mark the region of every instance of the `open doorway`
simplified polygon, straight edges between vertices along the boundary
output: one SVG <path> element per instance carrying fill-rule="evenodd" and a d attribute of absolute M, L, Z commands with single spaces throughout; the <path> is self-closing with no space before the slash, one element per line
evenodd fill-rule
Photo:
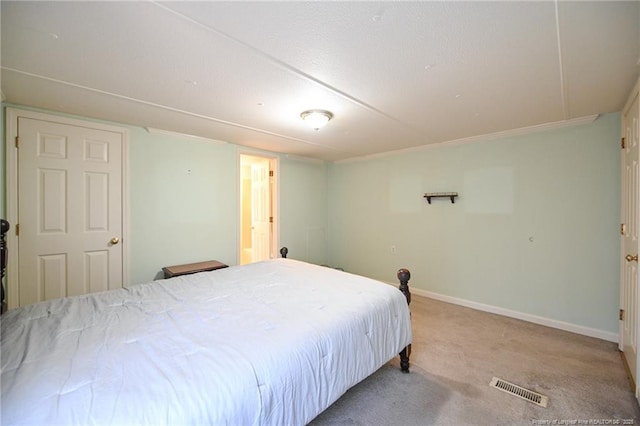
<path fill-rule="evenodd" d="M 276 257 L 277 213 L 276 179 L 277 158 L 261 156 L 256 154 L 240 154 L 240 235 L 239 254 L 240 264 L 246 264 Z"/>

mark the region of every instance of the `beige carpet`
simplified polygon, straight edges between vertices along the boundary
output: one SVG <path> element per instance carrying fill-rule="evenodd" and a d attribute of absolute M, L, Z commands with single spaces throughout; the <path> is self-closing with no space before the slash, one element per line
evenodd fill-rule
<path fill-rule="evenodd" d="M 496 425 L 591 424 L 640 424 L 640 410 L 632 392 L 616 344 L 501 316 L 478 311 L 414 295 L 412 306 L 414 338 L 410 375 L 400 373 L 397 358 L 348 392 L 313 421 L 312 425 Z M 494 376 L 550 397 L 547 409 L 488 386 Z"/>

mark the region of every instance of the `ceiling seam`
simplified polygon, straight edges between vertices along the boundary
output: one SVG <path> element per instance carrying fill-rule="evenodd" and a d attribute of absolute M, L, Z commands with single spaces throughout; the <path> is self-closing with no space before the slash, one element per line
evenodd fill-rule
<path fill-rule="evenodd" d="M 568 119 L 569 113 L 568 115 L 567 97 L 565 81 L 565 75 L 563 63 L 562 50 L 561 32 L 560 28 L 559 7 L 558 0 L 554 1 L 555 10 L 555 14 L 556 34 L 559 66 L 560 80 L 560 86 L 562 105 L 563 116 L 565 120 Z"/>
<path fill-rule="evenodd" d="M 424 131 L 409 124 L 341 90 L 273 56 L 251 45 L 220 30 L 209 26 L 179 12 L 172 9 L 164 4 L 160 4 L 154 0 L 151 0 L 151 3 L 191 23 L 207 30 L 236 43 L 250 50 L 260 56 L 275 64 L 286 71 L 313 83 L 359 106 L 382 116 L 410 129 L 423 137 L 430 138 L 425 135 Z"/>
<path fill-rule="evenodd" d="M 260 133 L 302 143 L 340 153 L 355 155 L 354 153 L 337 149 L 332 147 L 311 142 L 306 140 L 284 135 L 228 121 L 219 119 L 202 114 L 187 111 L 172 107 L 167 106 L 160 104 L 110 92 L 103 90 L 61 80 L 16 69 L 7 67 L 0 67 L 1 70 L 9 71 L 35 78 L 41 79 L 101 94 L 158 108 L 219 123 Z"/>

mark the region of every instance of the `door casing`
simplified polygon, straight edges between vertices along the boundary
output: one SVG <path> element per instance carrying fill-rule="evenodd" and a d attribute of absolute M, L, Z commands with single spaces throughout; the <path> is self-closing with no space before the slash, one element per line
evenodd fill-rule
<path fill-rule="evenodd" d="M 6 108 L 6 157 L 5 161 L 6 167 L 6 217 L 12 227 L 6 238 L 9 253 L 6 274 L 6 296 L 8 309 L 12 309 L 18 306 L 19 283 L 18 264 L 18 238 L 16 234 L 16 225 L 19 221 L 18 202 L 18 150 L 15 143 L 18 132 L 18 117 L 24 117 L 74 126 L 85 127 L 114 132 L 122 134 L 122 186 L 121 190 L 122 202 L 122 272 L 123 286 L 129 284 L 129 207 L 128 154 L 129 133 L 126 128 L 45 113 L 15 108 Z"/>
<path fill-rule="evenodd" d="M 242 229 L 243 225 L 242 221 L 243 201 L 242 193 L 243 177 L 242 164 L 243 166 L 243 157 L 258 157 L 269 161 L 270 167 L 274 174 L 270 188 L 271 207 L 273 222 L 271 225 L 270 240 L 270 249 L 271 257 L 278 257 L 279 227 L 279 158 L 275 156 L 265 154 L 261 152 L 243 150 L 238 152 L 238 186 L 237 190 L 238 198 L 238 234 L 237 238 L 238 244 L 238 264 L 242 264 L 243 254 L 243 234 Z"/>

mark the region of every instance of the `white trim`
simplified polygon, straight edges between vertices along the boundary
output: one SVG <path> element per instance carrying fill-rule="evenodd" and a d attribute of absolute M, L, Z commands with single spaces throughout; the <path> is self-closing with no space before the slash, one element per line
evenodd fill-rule
<path fill-rule="evenodd" d="M 17 307 L 17 301 L 19 277 L 18 272 L 18 239 L 15 233 L 15 225 L 18 221 L 18 181 L 17 177 L 18 169 L 18 151 L 13 142 L 18 134 L 18 117 L 22 117 L 70 125 L 107 131 L 122 134 L 122 186 L 121 190 L 122 204 L 122 234 L 121 239 L 123 243 L 122 262 L 122 287 L 129 285 L 130 273 L 129 269 L 130 231 L 129 188 L 128 160 L 129 130 L 125 128 L 91 121 L 76 119 L 58 115 L 7 107 L 6 112 L 6 214 L 12 228 L 6 237 L 8 250 L 12 254 L 8 257 L 7 274 L 7 290 L 6 294 L 8 310 Z"/>
<path fill-rule="evenodd" d="M 354 157 L 343 160 L 338 160 L 333 163 L 347 163 L 361 161 L 407 153 L 418 152 L 439 147 L 463 145 L 469 143 L 530 134 L 539 132 L 592 123 L 600 116 L 598 114 L 578 118 L 547 123 L 525 127 L 481 135 L 446 141 L 409 148 L 368 155 L 359 157 Z"/>
<path fill-rule="evenodd" d="M 115 127 L 120 130 L 122 135 L 121 181 L 122 223 L 123 242 L 122 253 L 122 286 L 127 288 L 130 284 L 130 259 L 129 255 L 131 246 L 130 241 L 131 232 L 130 231 L 130 186 L 129 161 L 129 147 L 130 135 L 128 129 Z"/>
<path fill-rule="evenodd" d="M 6 180 L 6 202 L 5 206 L 6 216 L 10 224 L 10 229 L 6 236 L 7 249 L 9 253 L 6 271 L 6 293 L 5 295 L 8 309 L 16 308 L 17 304 L 14 295 L 18 295 L 18 282 L 19 278 L 18 261 L 17 255 L 18 251 L 18 239 L 15 232 L 15 228 L 18 218 L 18 212 L 17 193 L 18 189 L 17 168 L 17 149 L 14 142 L 18 132 L 17 125 L 19 112 L 23 112 L 12 108 L 6 108 L 6 151 L 5 158 Z"/>
<path fill-rule="evenodd" d="M 496 314 L 529 322 L 566 331 L 572 332 L 578 334 L 601 339 L 618 343 L 618 337 L 617 333 L 582 326 L 566 322 L 512 310 L 495 306 L 484 304 L 420 289 L 416 288 L 410 288 L 411 293 L 417 295 L 482 311 Z"/>

